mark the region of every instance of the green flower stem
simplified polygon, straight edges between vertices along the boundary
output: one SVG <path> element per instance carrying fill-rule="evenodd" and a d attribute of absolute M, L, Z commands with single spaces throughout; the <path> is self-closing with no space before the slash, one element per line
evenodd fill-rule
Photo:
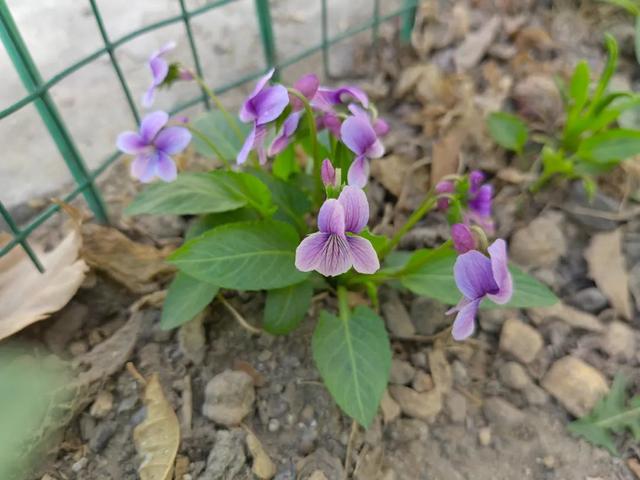
<path fill-rule="evenodd" d="M 380 254 L 381 261 L 389 253 L 395 249 L 405 234 L 409 231 L 430 211 L 435 207 L 437 200 L 437 195 L 435 195 L 433 191 L 430 191 L 417 209 L 413 213 L 406 222 L 394 235 L 386 246 L 386 247 Z"/>
<path fill-rule="evenodd" d="M 196 129 L 190 125 L 187 125 L 187 128 L 198 138 L 205 143 L 224 164 L 227 170 L 231 170 L 231 166 L 226 158 L 222 154 L 213 141 L 206 135 L 202 132 Z"/>
<path fill-rule="evenodd" d="M 295 89 L 291 88 L 287 88 L 288 92 L 302 102 L 309 127 L 311 142 L 313 162 L 313 174 L 316 185 L 316 199 L 320 204 L 324 197 L 324 186 L 321 177 L 321 164 L 322 160 L 320 157 L 315 119 L 312 108 L 307 98 L 301 93 Z"/>
<path fill-rule="evenodd" d="M 236 120 L 232 117 L 228 111 L 223 105 L 219 98 L 214 93 L 206 84 L 204 80 L 193 72 L 190 72 L 195 80 L 198 84 L 205 92 L 213 102 L 216 106 L 222 113 L 228 125 L 232 129 L 239 140 L 243 140 L 244 138 L 241 131 L 238 127 Z"/>
<path fill-rule="evenodd" d="M 337 287 L 337 292 L 339 308 L 339 315 L 341 320 L 346 323 L 349 321 L 350 313 L 350 309 L 348 303 L 348 289 L 344 286 L 341 285 Z"/>

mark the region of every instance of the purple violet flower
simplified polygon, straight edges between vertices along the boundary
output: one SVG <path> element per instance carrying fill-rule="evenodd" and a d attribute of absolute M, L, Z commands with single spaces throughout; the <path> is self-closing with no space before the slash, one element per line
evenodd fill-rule
<path fill-rule="evenodd" d="M 299 92 L 309 100 L 313 99 L 319 87 L 319 80 L 316 74 L 306 74 L 301 77 L 293 84 L 293 88 Z M 302 101 L 298 98 L 290 94 L 290 103 L 293 111 L 301 111 L 304 107 Z"/>
<path fill-rule="evenodd" d="M 476 248 L 476 241 L 470 228 L 466 224 L 458 223 L 451 226 L 451 236 L 454 247 L 459 254 L 463 254 Z"/>
<path fill-rule="evenodd" d="M 336 106 L 345 104 L 353 100 L 355 100 L 361 104 L 364 108 L 368 108 L 369 104 L 369 100 L 365 92 L 359 88 L 354 86 L 344 86 L 333 89 L 322 87 L 318 88 L 311 102 L 312 106 L 324 112 L 334 112 Z"/>
<path fill-rule="evenodd" d="M 469 175 L 469 185 L 470 183 L 468 204 L 469 210 L 465 214 L 465 222 L 477 224 L 490 234 L 494 232 L 495 228 L 493 220 L 491 216 L 492 212 L 492 206 L 493 188 L 491 184 L 483 184 L 485 177 L 483 173 L 479 171 L 472 171 Z"/>
<path fill-rule="evenodd" d="M 162 111 L 155 111 L 145 116 L 141 121 L 139 132 L 127 131 L 120 134 L 117 139 L 117 148 L 124 153 L 135 155 L 135 158 L 131 165 L 131 175 L 145 183 L 149 182 L 156 176 L 167 183 L 176 179 L 177 173 L 177 168 L 171 156 L 185 150 L 191 139 L 191 134 L 187 128 L 178 126 L 166 127 L 170 115 Z"/>
<path fill-rule="evenodd" d="M 301 271 L 310 271 L 315 270 L 326 276 L 336 276 L 346 272 L 353 266 L 360 273 L 371 274 L 379 269 L 379 260 L 373 247 L 368 240 L 357 235 L 363 230 L 369 220 L 369 206 L 364 191 L 354 186 L 345 186 L 338 199 L 327 199 L 321 207 L 318 217 L 318 225 L 319 231 L 306 237 L 297 248 L 295 263 L 297 269 Z"/>
<path fill-rule="evenodd" d="M 326 188 L 330 186 L 334 187 L 338 186 L 337 184 L 338 180 L 336 174 L 336 170 L 333 165 L 329 159 L 324 159 L 321 166 L 321 178 L 323 183 Z"/>
<path fill-rule="evenodd" d="M 152 81 L 150 86 L 142 97 L 142 105 L 146 108 L 150 108 L 154 102 L 156 90 L 166 81 L 170 81 L 168 77 L 172 66 L 164 59 L 164 55 L 176 47 L 176 43 L 172 41 L 167 43 L 159 49 L 152 53 L 149 58 L 148 63 L 152 77 Z M 171 77 L 175 80 L 177 78 L 183 80 L 193 80 L 192 73 L 176 64 L 177 72 L 177 77 Z"/>
<path fill-rule="evenodd" d="M 326 128 L 335 137 L 339 139 L 341 138 L 341 125 L 342 123 L 339 117 L 335 113 L 329 112 L 324 112 L 316 117 L 316 125 L 318 132 Z"/>
<path fill-rule="evenodd" d="M 286 88 L 281 85 L 268 86 L 268 82 L 276 71 L 272 69 L 258 81 L 254 90 L 245 101 L 241 108 L 239 115 L 240 120 L 245 123 L 253 122 L 252 129 L 236 159 L 237 163 L 241 164 L 245 162 L 250 151 L 255 149 L 258 154 L 260 164 L 266 163 L 267 156 L 264 146 L 264 142 L 267 132 L 267 124 L 280 116 L 289 103 L 289 97 Z"/>
<path fill-rule="evenodd" d="M 471 335 L 475 328 L 475 317 L 480 304 L 485 297 L 498 304 L 505 304 L 511 299 L 513 291 L 512 277 L 508 269 L 508 260 L 505 240 L 497 239 L 488 248 L 489 258 L 476 250 L 472 250 L 459 256 L 454 264 L 454 277 L 457 286 L 464 296 L 459 303 L 446 313 L 458 312 L 453 324 L 452 335 L 455 340 L 463 340 Z"/>
<path fill-rule="evenodd" d="M 344 121 L 341 128 L 341 136 L 342 140 L 349 149 L 356 154 L 356 158 L 351 165 L 348 172 L 348 184 L 362 188 L 367 184 L 369 173 L 369 169 L 368 158 L 380 158 L 384 153 L 384 147 L 373 127 L 370 118 L 366 112 L 354 106 L 356 108 L 350 108 L 353 114 Z"/>

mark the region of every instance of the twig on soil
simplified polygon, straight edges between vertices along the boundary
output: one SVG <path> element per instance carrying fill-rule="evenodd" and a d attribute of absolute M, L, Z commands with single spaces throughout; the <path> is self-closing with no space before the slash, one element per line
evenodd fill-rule
<path fill-rule="evenodd" d="M 242 327 L 248 331 L 253 334 L 262 334 L 263 332 L 262 330 L 250 324 L 223 296 L 219 294 L 218 298 L 222 305 L 227 309 L 240 325 Z"/>
<path fill-rule="evenodd" d="M 132 362 L 127 362 L 126 364 L 126 368 L 128 371 L 137 382 L 144 386 L 148 385 L 146 380 L 143 376 L 136 368 Z"/>
<path fill-rule="evenodd" d="M 192 429 L 192 421 L 193 405 L 192 396 L 191 375 L 185 375 L 183 382 L 182 404 L 181 409 L 182 424 L 181 429 L 183 437 L 190 437 Z"/>
<path fill-rule="evenodd" d="M 347 445 L 346 453 L 344 463 L 344 480 L 346 480 L 349 478 L 350 462 L 351 464 L 350 458 L 352 454 L 353 443 L 355 435 L 358 429 L 357 421 L 353 420 L 349 437 Z"/>

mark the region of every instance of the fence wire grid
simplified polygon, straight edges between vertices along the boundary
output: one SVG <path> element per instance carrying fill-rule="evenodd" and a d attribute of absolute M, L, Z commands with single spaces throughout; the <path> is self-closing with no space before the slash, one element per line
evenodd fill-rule
<path fill-rule="evenodd" d="M 139 122 L 140 114 L 115 53 L 118 48 L 143 34 L 177 23 L 182 23 L 188 40 L 194 66 L 198 75 L 206 80 L 202 70 L 196 42 L 191 28 L 191 19 L 212 10 L 241 0 L 214 0 L 198 8 L 188 9 L 184 0 L 178 0 L 180 13 L 140 28 L 114 40 L 109 36 L 96 0 L 87 0 L 104 46 L 44 81 L 13 19 L 6 0 L 0 0 L 0 38 L 17 73 L 28 94 L 0 112 L 0 121 L 28 105 L 33 104 L 75 182 L 75 188 L 61 200 L 66 203 L 82 194 L 98 222 L 108 223 L 107 211 L 95 181 L 121 154 L 117 151 L 109 156 L 93 171 L 89 170 L 49 92 L 51 88 L 70 75 L 105 55 L 109 58 L 134 121 Z M 321 38 L 319 43 L 289 58 L 279 59 L 274 36 L 269 0 L 254 0 L 254 4 L 266 68 L 238 78 L 233 81 L 213 89 L 216 94 L 220 94 L 258 78 L 270 68 L 282 69 L 321 51 L 324 74 L 329 77 L 329 49 L 332 45 L 371 29 L 374 45 L 378 38 L 378 28 L 381 23 L 400 17 L 403 22 L 400 33 L 402 40 L 409 41 L 418 0 L 403 0 L 402 6 L 393 12 L 384 15 L 380 14 L 380 0 L 374 0 L 371 15 L 368 20 L 334 36 L 329 36 L 329 14 L 327 0 L 319 0 L 321 5 Z M 12 235 L 12 239 L 0 248 L 0 258 L 17 246 L 21 246 L 39 271 L 43 272 L 44 268 L 28 241 L 29 235 L 60 209 L 59 205 L 53 203 L 24 225 L 20 227 L 0 201 L 0 216 L 5 222 Z M 170 113 L 174 114 L 200 103 L 209 110 L 208 96 L 202 89 L 199 95 L 176 106 Z"/>

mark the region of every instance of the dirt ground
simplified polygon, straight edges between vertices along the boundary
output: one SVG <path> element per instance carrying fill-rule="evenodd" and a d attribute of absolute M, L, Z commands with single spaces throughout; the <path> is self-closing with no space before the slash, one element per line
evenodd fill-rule
<path fill-rule="evenodd" d="M 275 466 L 275 479 L 343 479 L 346 463 L 350 478 L 362 480 L 424 479 L 429 480 L 640 480 L 640 448 L 627 435 L 618 436 L 619 458 L 567 433 L 567 423 L 588 411 L 618 371 L 626 374 L 635 393 L 640 386 L 640 213 L 628 194 L 638 187 L 637 162 L 621 168 L 603 181 L 592 204 L 579 184 L 560 183 L 533 197 L 525 188 L 532 155 L 517 161 L 495 146 L 484 129 L 484 115 L 501 108 L 525 115 L 538 132 L 553 133 L 563 113 L 553 77 L 566 77 L 579 59 L 585 58 L 599 71 L 604 61 L 602 33 L 611 30 L 621 43 L 622 59 L 615 81 L 632 88 L 638 84 L 638 66 L 633 56 L 632 20 L 605 6 L 579 2 L 485 1 L 462 2 L 422 2 L 411 47 L 397 45 L 391 28 L 374 51 L 361 51 L 355 75 L 370 74 L 364 85 L 391 124 L 386 157 L 372 164 L 373 181 L 368 188 L 374 232 L 392 232 L 418 203 L 433 177 L 465 168 L 480 168 L 491 176 L 497 192 L 495 208 L 498 236 L 508 239 L 511 258 L 555 291 L 562 303 L 548 309 L 481 311 L 476 337 L 463 343 L 430 337 L 451 324 L 443 304 L 386 286 L 381 292 L 381 311 L 393 340 L 394 357 L 389 388 L 370 430 L 354 429 L 327 393 L 312 362 L 310 337 L 320 308 L 336 308 L 332 297 L 317 297 L 303 325 L 290 336 L 250 335 L 218 300 L 201 316 L 177 330 L 166 332 L 158 327 L 162 294 L 172 272 L 160 266 L 152 277 L 137 286 L 114 274 L 113 263 L 98 261 L 74 299 L 51 319 L 29 328 L 19 335 L 74 363 L 87 380 L 72 409 L 75 414 L 34 479 L 118 480 L 135 478 L 142 459 L 136 454 L 131 432 L 145 417 L 139 386 L 124 365 L 131 361 L 145 377 L 157 372 L 165 394 L 180 420 L 181 438 L 174 478 L 199 480 L 259 478 L 258 455 L 246 444 L 255 435 Z M 138 187 L 126 177 L 126 165 L 118 164 L 102 184 L 117 226 L 131 239 L 157 250 L 159 266 L 163 252 L 178 245 L 191 219 L 171 217 L 124 218 L 119 215 Z M 435 246 L 449 235 L 444 216 L 433 212 L 406 239 L 402 248 Z M 229 303 L 254 325 L 260 324 L 264 297 L 260 294 L 226 294 Z M 598 258 L 622 264 L 622 271 L 604 286 L 595 274 Z M 215 423 L 208 416 L 216 388 L 229 417 Z M 100 238 L 116 238 L 93 226 L 86 231 L 85 249 L 97 251 Z M 119 250 L 119 262 L 136 261 L 133 247 L 120 238 L 109 251 Z M 184 160 L 195 170 L 205 161 L 189 153 Z M 238 415 L 244 418 L 241 426 L 227 427 Z M 44 235 L 50 241 L 57 233 L 53 225 Z"/>

